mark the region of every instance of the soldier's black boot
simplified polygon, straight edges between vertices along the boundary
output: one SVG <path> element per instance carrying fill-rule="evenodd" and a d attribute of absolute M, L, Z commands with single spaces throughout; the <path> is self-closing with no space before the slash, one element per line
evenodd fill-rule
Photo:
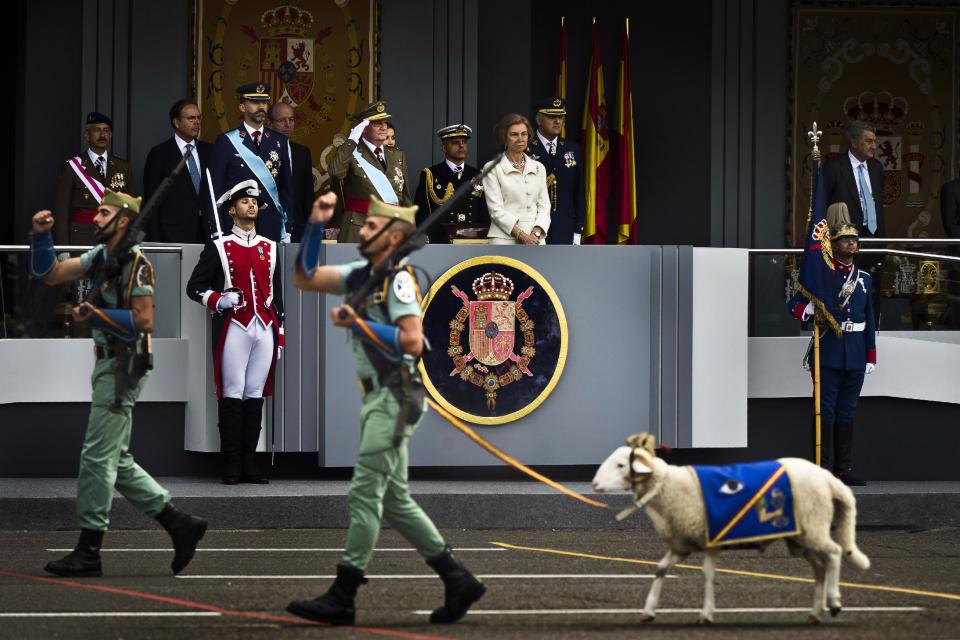
<path fill-rule="evenodd" d="M 61 559 L 49 562 L 45 567 L 45 571 L 58 576 L 67 577 L 102 577 L 102 570 L 100 552 L 104 531 L 81 529 L 80 538 L 73 551 Z"/>
<path fill-rule="evenodd" d="M 338 564 L 336 579 L 328 591 L 323 595 L 312 600 L 296 601 L 289 603 L 286 610 L 290 613 L 309 620 L 326 623 L 333 625 L 353 625 L 355 621 L 355 608 L 354 601 L 359 586 L 367 582 L 362 570 L 343 564 Z"/>
<path fill-rule="evenodd" d="M 438 573 L 444 584 L 444 606 L 432 611 L 429 622 L 437 624 L 447 624 L 455 622 L 464 616 L 471 605 L 482 597 L 486 590 L 485 585 L 468 570 L 453 556 L 452 550 L 448 546 L 444 552 L 437 556 L 426 560 L 427 564 Z"/>
<path fill-rule="evenodd" d="M 833 424 L 821 421 L 821 449 L 820 466 L 829 471 L 833 468 L 834 451 L 833 428 Z M 811 422 L 811 442 L 813 449 L 813 454 L 810 459 L 816 461 L 816 417 L 814 416 Z"/>
<path fill-rule="evenodd" d="M 264 398 L 251 398 L 242 401 L 241 413 L 242 417 L 242 439 L 241 444 L 242 458 L 240 482 L 256 484 L 269 484 L 268 480 L 258 469 L 255 458 L 256 449 L 260 436 Z"/>
<path fill-rule="evenodd" d="M 222 477 L 223 484 L 233 485 L 239 483 L 242 472 L 241 452 L 242 440 L 242 417 L 241 412 L 242 400 L 234 398 L 221 398 L 218 402 L 218 422 L 221 444 L 221 451 L 223 468 Z"/>
<path fill-rule="evenodd" d="M 836 422 L 834 426 L 834 473 L 846 486 L 865 486 L 866 482 L 852 473 L 852 447 L 853 423 Z"/>
<path fill-rule="evenodd" d="M 203 537 L 208 527 L 208 523 L 204 519 L 184 513 L 173 507 L 172 503 L 167 503 L 161 512 L 154 517 L 170 535 L 175 553 L 171 568 L 174 574 L 178 574 L 187 566 L 194 556 L 198 543 Z"/>

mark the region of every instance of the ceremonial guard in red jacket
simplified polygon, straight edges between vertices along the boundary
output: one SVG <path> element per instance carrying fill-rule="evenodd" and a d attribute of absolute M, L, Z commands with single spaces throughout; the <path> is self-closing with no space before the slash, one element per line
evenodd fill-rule
<path fill-rule="evenodd" d="M 256 467 L 254 457 L 260 433 L 264 397 L 272 393 L 274 369 L 283 345 L 283 313 L 277 243 L 257 234 L 255 226 L 258 213 L 258 186 L 255 180 L 247 180 L 236 185 L 220 199 L 217 206 L 228 206 L 234 225 L 231 231 L 207 243 L 187 285 L 187 296 L 210 309 L 213 321 L 214 368 L 218 406 L 221 449 L 224 461 L 223 484 L 243 482 L 265 484 L 269 482 Z"/>

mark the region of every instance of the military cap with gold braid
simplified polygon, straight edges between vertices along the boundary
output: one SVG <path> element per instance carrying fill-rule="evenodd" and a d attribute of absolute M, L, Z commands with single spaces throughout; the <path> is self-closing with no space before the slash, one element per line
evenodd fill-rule
<path fill-rule="evenodd" d="M 403 207 L 385 203 L 376 197 L 371 195 L 369 208 L 367 212 L 367 216 L 376 216 L 394 219 L 416 226 L 416 215 L 418 208 L 416 205 L 407 207 Z"/>
<path fill-rule="evenodd" d="M 831 235 L 831 239 L 838 239 L 844 237 L 853 237 L 859 239 L 859 234 L 857 228 L 851 224 L 841 224 Z"/>
<path fill-rule="evenodd" d="M 464 124 L 454 124 L 443 127 L 435 132 L 441 140 L 466 139 L 470 139 L 472 135 L 472 128 Z"/>
<path fill-rule="evenodd" d="M 535 105 L 536 112 L 551 116 L 557 116 L 566 115 L 565 103 L 564 99 L 557 97 L 551 97 L 543 100 Z"/>
<path fill-rule="evenodd" d="M 242 101 L 270 101 L 270 87 L 269 83 L 263 82 L 256 82 L 238 86 L 236 90 Z"/>
<path fill-rule="evenodd" d="M 390 118 L 391 116 L 387 111 L 384 101 L 376 101 L 350 115 L 350 117 L 353 121 L 358 123 L 365 119 L 372 122 Z"/>
<path fill-rule="evenodd" d="M 120 192 L 116 192 L 106 188 L 101 205 L 115 206 L 119 208 L 120 212 L 132 218 L 139 214 L 142 197 L 134 197 L 128 194 Z"/>

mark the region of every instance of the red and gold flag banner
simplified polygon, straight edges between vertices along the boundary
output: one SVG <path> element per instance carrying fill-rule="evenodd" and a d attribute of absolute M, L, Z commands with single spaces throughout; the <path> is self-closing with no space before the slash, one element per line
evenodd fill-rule
<path fill-rule="evenodd" d="M 626 20 L 621 35 L 622 44 L 620 61 L 615 126 L 613 140 L 616 162 L 614 181 L 614 217 L 617 227 L 617 244 L 637 244 L 637 208 L 635 178 L 636 174 L 635 165 L 632 92 L 630 70 L 629 21 Z"/>
<path fill-rule="evenodd" d="M 581 141 L 584 162 L 586 203 L 583 238 L 583 244 L 607 244 L 607 204 L 610 187 L 610 162 L 607 158 L 610 148 L 607 111 L 604 94 L 604 86 L 599 41 L 599 32 L 595 19 L 592 28 L 592 52 L 582 124 Z"/>
<path fill-rule="evenodd" d="M 375 0 L 332 2 L 328 0 L 302 0 L 290 5 L 267 0 L 195 0 L 195 95 L 202 114 L 201 138 L 212 143 L 219 134 L 237 127 L 241 123 L 236 86 L 253 82 L 270 83 L 271 102 L 284 101 L 293 108 L 296 124 L 291 139 L 310 148 L 313 160 L 314 186 L 316 191 L 329 179 L 326 168 L 336 146 L 344 140 L 351 126 L 347 116 L 374 99 L 377 94 L 375 60 Z"/>
<path fill-rule="evenodd" d="M 560 41 L 560 47 L 555 88 L 556 92 L 556 96 L 566 100 L 567 94 L 567 79 L 568 59 L 567 30 L 564 17 L 561 18 Z M 560 137 L 566 137 L 565 121 L 561 128 Z"/>

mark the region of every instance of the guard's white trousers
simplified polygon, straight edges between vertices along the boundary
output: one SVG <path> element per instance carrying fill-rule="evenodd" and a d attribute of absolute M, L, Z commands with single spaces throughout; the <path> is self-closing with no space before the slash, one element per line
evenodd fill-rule
<path fill-rule="evenodd" d="M 221 366 L 222 394 L 224 398 L 246 399 L 262 397 L 263 391 L 274 355 L 274 335 L 271 327 L 266 327 L 255 318 L 246 329 L 233 322 L 229 322 L 228 332 L 224 344 Z"/>

